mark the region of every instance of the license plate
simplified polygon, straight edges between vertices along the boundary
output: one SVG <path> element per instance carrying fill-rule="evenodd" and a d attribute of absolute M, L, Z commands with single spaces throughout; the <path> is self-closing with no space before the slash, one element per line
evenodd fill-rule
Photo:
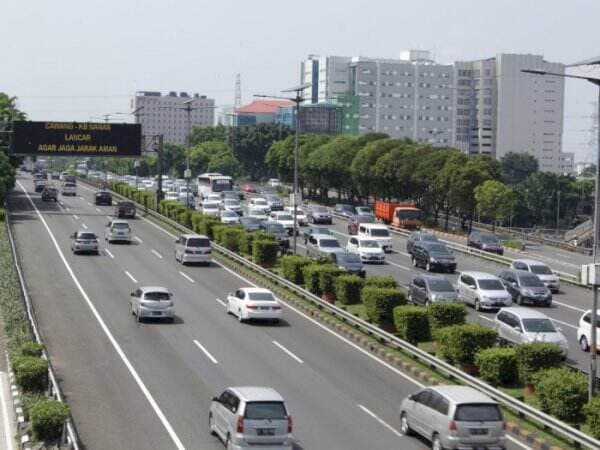
<path fill-rule="evenodd" d="M 257 430 L 257 435 L 262 436 L 273 436 L 275 431 L 273 428 L 260 428 L 258 429 Z"/>
<path fill-rule="evenodd" d="M 260 310 L 270 310 L 271 308 L 267 306 L 264 306 L 260 307 Z"/>
<path fill-rule="evenodd" d="M 488 431 L 487 429 L 472 428 L 471 430 L 470 428 L 470 434 L 473 435 L 485 435 L 489 432 Z"/>
<path fill-rule="evenodd" d="M 162 314 L 162 312 L 158 311 L 154 311 L 153 310 L 152 315 L 157 316 L 161 316 Z"/>

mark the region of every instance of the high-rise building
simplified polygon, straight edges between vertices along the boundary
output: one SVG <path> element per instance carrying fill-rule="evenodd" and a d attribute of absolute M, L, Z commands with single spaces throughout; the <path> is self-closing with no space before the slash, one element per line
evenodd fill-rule
<path fill-rule="evenodd" d="M 562 153 L 562 142 L 564 107 L 564 79 L 557 77 L 542 77 L 523 73 L 522 69 L 537 69 L 551 72 L 564 73 L 564 64 L 545 61 L 541 55 L 500 54 L 493 58 L 456 63 L 456 146 L 469 154 L 487 154 L 498 159 L 510 152 L 529 153 L 537 158 L 540 170 L 557 173 L 571 172 L 573 168 L 573 154 Z"/>
<path fill-rule="evenodd" d="M 342 131 L 351 134 L 373 132 L 384 132 L 393 137 L 408 137 L 416 141 L 429 143 L 433 145 L 448 146 L 454 143 L 453 100 L 454 70 L 452 65 L 437 64 L 431 58 L 429 52 L 412 50 L 401 54 L 400 59 L 384 59 L 361 57 L 321 56 L 311 55 L 301 65 L 301 83 L 312 83 L 311 89 L 304 90 L 304 99 L 313 103 L 333 102 L 343 106 Z"/>
<path fill-rule="evenodd" d="M 196 126 L 214 126 L 215 103 L 214 99 L 210 99 L 203 95 L 195 94 L 191 96 L 184 92 L 171 92 L 167 95 L 163 95 L 159 92 L 149 91 L 138 91 L 131 100 L 130 106 L 135 118 L 135 122 L 142 124 L 142 135 L 149 136 L 163 134 L 165 143 L 180 144 L 185 144 L 189 128 Z M 187 108 L 190 107 L 189 122 Z"/>
<path fill-rule="evenodd" d="M 298 123 L 300 132 L 305 133 L 330 134 L 339 134 L 342 130 L 342 107 L 338 105 L 329 103 L 321 103 L 317 104 L 312 104 L 300 105 Z M 276 122 L 283 124 L 295 130 L 296 122 L 295 106 L 288 106 L 286 107 L 279 107 Z"/>

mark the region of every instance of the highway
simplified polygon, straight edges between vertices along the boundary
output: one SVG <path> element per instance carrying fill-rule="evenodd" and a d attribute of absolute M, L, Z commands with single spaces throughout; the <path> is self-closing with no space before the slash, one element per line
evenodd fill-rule
<path fill-rule="evenodd" d="M 17 188 L 9 199 L 17 248 L 43 337 L 67 400 L 72 408 L 75 424 L 86 449 L 222 449 L 222 444 L 207 431 L 209 399 L 229 385 L 263 385 L 273 387 L 284 396 L 293 416 L 297 449 L 429 449 L 428 442 L 402 436 L 398 430 L 398 406 L 402 398 L 418 389 L 419 383 L 286 304 L 280 326 L 239 324 L 235 318 L 225 314 L 222 302 L 227 293 L 250 283 L 222 267 L 184 267 L 173 261 L 174 235 L 141 218 L 131 221 L 135 240 L 134 245 L 101 245 L 101 255 L 71 255 L 69 235 L 79 229 L 92 230 L 101 237 L 112 208 L 92 205 L 93 190 L 79 185 L 78 197 L 59 197 L 60 203 L 42 203 L 27 176 L 19 176 Z M 174 324 L 136 323 L 129 309 L 129 292 L 141 285 L 164 285 L 174 293 L 178 318 Z M 398 274 L 398 267 L 386 265 L 381 269 Z M 509 449 L 528 448 L 511 442 Z M 402 262 L 400 253 L 392 258 Z"/>

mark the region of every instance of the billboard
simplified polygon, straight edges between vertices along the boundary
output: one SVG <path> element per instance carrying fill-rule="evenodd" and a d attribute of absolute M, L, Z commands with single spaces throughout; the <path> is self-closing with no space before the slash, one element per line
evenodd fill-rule
<path fill-rule="evenodd" d="M 141 124 L 125 124 L 77 122 L 14 121 L 10 148 L 12 153 L 17 155 L 58 156 L 99 156 L 132 157 L 141 156 Z"/>

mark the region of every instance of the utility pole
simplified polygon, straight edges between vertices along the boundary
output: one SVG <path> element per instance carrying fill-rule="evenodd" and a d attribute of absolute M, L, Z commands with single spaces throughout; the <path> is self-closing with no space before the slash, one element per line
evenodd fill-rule
<path fill-rule="evenodd" d="M 157 176 L 158 174 L 156 197 L 156 204 L 157 210 L 159 204 L 163 197 L 162 182 L 162 175 L 163 169 L 162 165 L 163 155 L 163 135 L 155 135 L 154 138 L 154 149 L 157 154 Z"/>
<path fill-rule="evenodd" d="M 556 236 L 558 239 L 559 231 L 559 226 L 560 206 L 560 199 L 561 191 L 559 190 L 557 190 L 557 204 L 556 223 Z"/>

